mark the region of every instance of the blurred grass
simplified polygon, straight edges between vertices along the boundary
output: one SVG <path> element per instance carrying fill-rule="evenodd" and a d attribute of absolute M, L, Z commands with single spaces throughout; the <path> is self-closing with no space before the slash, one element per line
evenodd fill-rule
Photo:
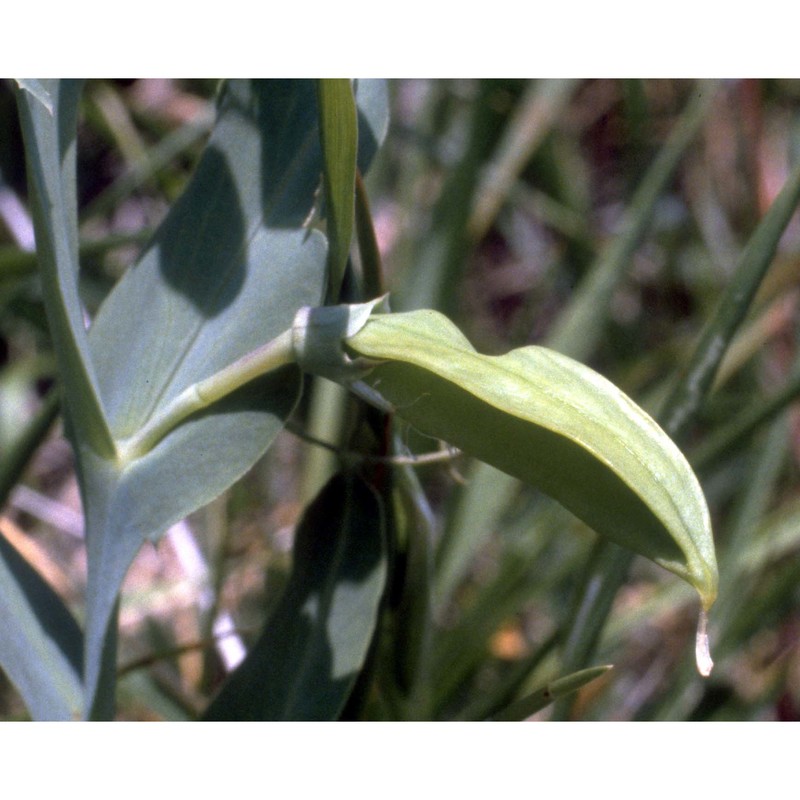
<path fill-rule="evenodd" d="M 393 308 L 434 306 L 451 315 L 480 349 L 498 353 L 530 342 L 571 341 L 570 347 L 644 405 L 655 408 L 682 368 L 728 285 L 741 252 L 797 162 L 800 127 L 800 82 L 755 80 L 723 82 L 694 117 L 690 108 L 703 84 L 670 80 L 568 81 L 392 81 L 392 127 L 378 163 L 365 182 Z M 800 519 L 797 310 L 800 281 L 800 223 L 795 213 L 778 247 L 774 262 L 704 405 L 682 441 L 699 472 L 711 508 L 721 568 L 721 594 L 710 620 L 714 675 L 702 682 L 693 666 L 694 600 L 675 579 L 647 562 L 635 560 L 611 603 L 593 663 L 615 666 L 577 693 L 568 714 L 577 719 L 800 719 Z M 393 698 L 394 709 L 415 717 L 480 718 L 535 693 L 558 676 L 575 591 L 590 565 L 596 538 L 551 502 L 501 478 L 480 484 L 474 466 L 461 462 L 415 470 L 414 494 L 424 488 L 437 573 L 429 638 L 408 675 L 411 696 Z M 80 143 L 83 292 L 90 314 L 185 183 L 208 130 L 215 83 L 170 81 L 92 81 L 87 88 Z M 0 427 L 0 473 L 10 497 L 0 512 L 47 552 L 58 553 L 58 531 L 14 504 L 12 486 L 17 480 L 78 511 L 75 483 L 59 431 L 47 433 L 53 410 L 50 348 L 33 261 L 16 242 L 13 221 L 0 212 L 0 412 L 15 423 Z M 146 664 L 125 677 L 121 716 L 132 718 L 192 718 L 225 671 L 210 638 L 206 612 L 180 561 L 166 544 L 141 556 L 128 584 L 120 662 Z M 290 561 L 291 530 L 301 508 L 307 446 L 288 433 L 211 515 L 199 514 L 190 522 L 213 573 L 214 609 L 230 610 L 247 643 L 282 590 Z M 649 185 L 649 215 L 622 248 L 620 236 L 647 186 L 642 179 L 681 124 L 691 129 L 659 183 Z M 0 168 L 5 187 L 26 198 L 12 104 L 1 102 Z M 596 265 L 613 261 L 614 280 L 579 313 L 578 288 Z M 0 685 L 0 714 L 20 714 L 11 687 Z M 81 584 L 81 557 L 71 554 L 68 566 Z M 464 550 L 456 569 L 448 565 L 454 541 Z M 430 451 L 432 444 L 409 435 L 406 444 Z M 174 649 L 194 643 L 197 658 Z M 299 412 L 299 424 L 312 414 L 307 404 Z"/>

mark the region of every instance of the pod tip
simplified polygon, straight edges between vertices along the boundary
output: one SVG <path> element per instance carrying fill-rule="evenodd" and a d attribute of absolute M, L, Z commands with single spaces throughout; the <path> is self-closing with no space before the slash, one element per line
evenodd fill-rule
<path fill-rule="evenodd" d="M 704 677 L 708 677 L 711 673 L 713 668 L 713 661 L 710 654 L 709 641 L 707 630 L 707 613 L 705 609 L 701 609 L 699 616 L 696 637 L 696 644 L 695 653 L 698 672 Z"/>

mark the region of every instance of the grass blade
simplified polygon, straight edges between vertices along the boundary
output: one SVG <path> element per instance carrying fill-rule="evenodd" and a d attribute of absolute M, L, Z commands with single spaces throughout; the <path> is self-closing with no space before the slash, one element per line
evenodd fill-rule
<path fill-rule="evenodd" d="M 356 167 L 358 143 L 358 131 L 356 107 L 350 81 L 346 79 L 319 79 L 317 83 L 317 96 L 319 112 L 319 126 L 324 169 L 325 215 L 327 220 L 328 252 L 328 296 L 332 302 L 337 302 L 349 254 L 354 222 Z"/>
<path fill-rule="evenodd" d="M 35 720 L 67 720 L 81 718 L 83 703 L 82 671 L 81 667 L 82 633 L 69 611 L 53 590 L 4 537 L 0 534 L 0 615 L 4 621 L 0 628 L 0 661 L 4 671 L 18 690 Z"/>
<path fill-rule="evenodd" d="M 631 257 L 641 242 L 651 223 L 657 202 L 663 195 L 688 147 L 698 132 L 706 116 L 714 95 L 715 84 L 702 82 L 697 85 L 692 99 L 643 178 L 631 200 L 621 225 L 621 230 L 603 250 L 547 338 L 548 346 L 581 361 L 588 358 L 599 339 L 606 321 L 611 295 L 630 266 Z"/>
<path fill-rule="evenodd" d="M 585 669 L 562 677 L 546 684 L 531 694 L 517 701 L 491 718 L 491 721 L 502 722 L 519 721 L 527 718 L 538 712 L 557 700 L 573 693 L 610 670 L 612 665 L 604 665 Z"/>
<path fill-rule="evenodd" d="M 675 437 L 680 437 L 691 422 L 712 386 L 719 365 L 734 335 L 750 308 L 756 293 L 765 274 L 771 265 L 780 240 L 800 201 L 800 162 L 789 175 L 784 186 L 750 238 L 740 258 L 732 279 L 720 300 L 717 310 L 703 333 L 688 365 L 665 404 L 661 418 L 666 429 Z"/>

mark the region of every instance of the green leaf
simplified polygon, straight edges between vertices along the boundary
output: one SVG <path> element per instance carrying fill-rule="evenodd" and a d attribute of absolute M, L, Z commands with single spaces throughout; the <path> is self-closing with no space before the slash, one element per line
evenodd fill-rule
<path fill-rule="evenodd" d="M 445 441 L 546 492 L 599 533 L 678 574 L 696 588 L 706 609 L 714 602 L 717 589 L 717 570 L 708 510 L 697 479 L 676 445 L 642 409 L 602 376 L 575 361 L 543 347 L 524 347 L 502 356 L 481 356 L 446 318 L 434 311 L 373 315 L 353 334 L 350 309 L 342 307 L 340 325 L 348 349 L 357 357 L 350 360 L 350 368 L 359 370 L 351 387 L 368 400 L 387 407 L 422 432 Z M 312 322 L 305 327 L 306 339 L 297 334 L 301 366 L 316 365 Z M 325 331 L 332 332 L 331 309 L 324 309 Z M 365 306 L 353 308 L 352 318 L 359 319 Z"/>
<path fill-rule="evenodd" d="M 503 721 L 507 722 L 524 720 L 546 707 L 555 701 L 576 691 L 607 672 L 611 669 L 611 665 L 603 665 L 589 668 L 567 675 L 546 684 L 527 696 L 515 702 L 491 718 L 492 721 Z"/>
<path fill-rule="evenodd" d="M 719 302 L 717 309 L 709 321 L 689 361 L 664 406 L 664 425 L 675 437 L 680 436 L 689 426 L 712 387 L 717 371 L 734 335 L 750 309 L 758 289 L 767 271 L 772 264 L 779 243 L 800 202 L 800 162 L 794 167 L 777 197 L 757 226 L 740 257 L 731 280 Z"/>
<path fill-rule="evenodd" d="M 106 456 L 113 454 L 113 443 L 99 396 L 97 380 L 90 358 L 84 315 L 77 284 L 78 266 L 75 156 L 77 116 L 81 81 L 39 81 L 51 102 L 49 108 L 28 91 L 19 91 L 17 97 L 24 140 L 31 209 L 34 223 L 37 255 L 42 276 L 44 297 L 52 339 L 58 360 L 67 416 L 75 434 L 96 451 Z"/>
<path fill-rule="evenodd" d="M 517 103 L 482 177 L 482 182 L 476 193 L 474 207 L 470 215 L 468 226 L 471 239 L 476 243 L 484 237 L 539 146 L 547 137 L 572 97 L 579 82 L 575 79 L 529 81 Z"/>
<path fill-rule="evenodd" d="M 320 79 L 317 83 L 320 134 L 324 167 L 325 206 L 329 247 L 328 257 L 329 281 L 328 296 L 335 302 L 338 297 L 348 258 L 353 229 L 355 208 L 355 188 L 358 130 L 356 106 L 350 81 L 346 79 Z"/>
<path fill-rule="evenodd" d="M 499 115 L 493 97 L 497 87 L 496 82 L 485 78 L 478 83 L 475 94 L 470 103 L 464 141 L 460 156 L 447 172 L 444 183 L 433 208 L 426 236 L 417 238 L 410 246 L 411 254 L 405 258 L 403 278 L 393 298 L 396 307 L 406 310 L 434 307 L 452 315 L 458 314 L 459 294 L 456 289 L 463 274 L 470 250 L 469 221 L 476 190 L 486 162 L 486 156 L 494 140 Z"/>
<path fill-rule="evenodd" d="M 63 375 L 68 421 L 74 445 L 86 518 L 88 563 L 86 652 L 85 656 L 86 716 L 105 717 L 113 713 L 115 605 L 127 568 L 145 538 L 156 538 L 174 522 L 215 497 L 253 465 L 278 433 L 300 394 L 300 373 L 291 367 L 247 384 L 207 410 L 196 413 L 150 449 L 132 454 L 125 444 L 184 390 L 236 361 L 288 328 L 298 307 L 321 302 L 324 292 L 325 242 L 321 234 L 304 228 L 318 188 L 322 169 L 314 81 L 235 81 L 227 84 L 221 96 L 216 127 L 190 184 L 134 267 L 130 268 L 101 307 L 87 338 L 77 288 L 74 140 L 79 86 L 55 83 L 46 87 L 56 103 L 52 116 L 20 94 L 40 258 L 48 297 L 48 314 Z M 366 110 L 358 114 L 365 122 L 363 161 L 368 162 L 385 127 L 385 90 L 380 83 L 364 82 L 358 90 Z"/>
<path fill-rule="evenodd" d="M 212 703 L 204 716 L 211 720 L 333 720 L 339 716 L 364 662 L 374 633 L 386 579 L 386 560 L 382 509 L 378 497 L 366 483 L 352 475 L 338 474 L 327 484 L 312 505 L 308 507 L 297 530 L 292 574 L 284 595 L 257 642 Z"/>
<path fill-rule="evenodd" d="M 48 87 L 53 82 L 34 79 L 17 79 L 16 82 L 19 89 L 28 93 L 39 102 L 46 111 L 50 114 L 54 114 L 54 103 Z"/>
<path fill-rule="evenodd" d="M 620 231 L 601 251 L 548 336 L 547 344 L 554 349 L 578 359 L 586 359 L 597 345 L 607 320 L 612 294 L 630 268 L 633 256 L 650 228 L 659 199 L 663 197 L 688 148 L 698 133 L 707 115 L 716 92 L 717 84 L 712 81 L 698 83 L 692 96 L 680 118 L 644 175 L 627 207 L 620 223 Z"/>
<path fill-rule="evenodd" d="M 76 622 L 54 591 L 4 537 L 0 536 L 0 616 L 4 622 L 0 626 L 0 661 L 4 671 L 16 687 L 35 720 L 67 720 L 79 718 L 82 710 L 83 692 L 81 677 L 82 634 Z"/>
<path fill-rule="evenodd" d="M 611 296 L 629 269 L 633 255 L 650 228 L 658 202 L 662 198 L 685 154 L 707 116 L 716 88 L 715 82 L 700 82 L 677 123 L 641 179 L 621 219 L 619 231 L 600 252 L 547 337 L 545 345 L 584 362 L 596 347 L 606 324 Z M 457 491 L 460 501 L 459 518 L 451 520 L 443 534 L 437 573 L 437 595 L 440 604 L 446 600 L 474 557 L 480 545 L 496 526 L 497 515 L 489 505 L 481 505 L 480 517 L 474 515 L 471 507 L 480 503 L 480 498 L 492 495 L 497 506 L 519 488 L 516 481 L 482 462 L 471 466 L 467 484 Z"/>
<path fill-rule="evenodd" d="M 312 82 L 234 82 L 227 85 L 221 98 L 217 124 L 193 179 L 136 265 L 128 271 L 101 308 L 91 330 L 92 357 L 117 450 L 184 389 L 219 370 L 285 330 L 298 306 L 323 300 L 325 248 L 321 234 L 301 229 L 312 204 L 320 169 Z M 90 691 L 98 683 L 103 644 L 119 589 L 131 561 L 145 538 L 156 538 L 172 524 L 215 497 L 247 471 L 273 441 L 300 394 L 300 374 L 290 368 L 250 384 L 203 413 L 196 414 L 140 458 L 99 460 L 85 453 L 81 465 L 86 505 L 89 557 L 89 584 L 87 594 L 87 685 Z"/>
<path fill-rule="evenodd" d="M 0 535 L 0 616 L 4 621 L 0 629 L 0 665 L 18 689 L 32 716 L 38 720 L 70 719 L 80 715 L 82 696 L 80 660 L 82 645 L 81 631 L 62 602 L 42 578 L 4 538 Z M 29 423 L 9 441 L 3 443 L 4 449 L 0 456 L 0 508 L 4 505 L 36 449 L 48 433 L 59 410 L 59 391 L 53 388 L 48 395 L 42 407 Z M 0 379 L 0 393 L 6 387 Z M 2 408 L 0 403 L 0 422 L 2 422 Z"/>

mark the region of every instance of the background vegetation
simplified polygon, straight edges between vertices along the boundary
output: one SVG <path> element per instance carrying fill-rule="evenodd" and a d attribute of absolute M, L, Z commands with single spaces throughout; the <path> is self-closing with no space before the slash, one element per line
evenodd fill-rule
<path fill-rule="evenodd" d="M 529 343 L 547 343 L 593 365 L 648 409 L 660 407 L 717 305 L 757 224 L 798 162 L 800 83 L 785 81 L 501 81 L 392 81 L 391 128 L 366 182 L 394 309 L 436 307 L 452 317 L 480 351 L 498 353 Z M 720 596 L 710 622 L 716 669 L 707 682 L 696 676 L 692 655 L 696 609 L 694 594 L 671 575 L 644 561 L 597 560 L 594 535 L 533 492 L 461 457 L 416 468 L 430 502 L 430 533 L 437 546 L 432 583 L 436 626 L 428 640 L 430 672 L 422 695 L 403 705 L 404 713 L 440 719 L 481 718 L 497 704 L 533 690 L 562 665 L 588 666 L 570 639 L 580 590 L 595 571 L 609 577 L 607 593 L 587 607 L 605 623 L 590 663 L 615 665 L 569 701 L 546 707 L 541 716 L 577 719 L 797 719 L 800 714 L 800 662 L 797 649 L 800 522 L 797 422 L 791 403 L 798 389 L 797 306 L 800 283 L 800 225 L 790 224 L 752 308 L 718 374 L 711 399 L 679 441 L 700 476 L 713 516 L 721 574 Z M 120 717 L 138 719 L 193 718 L 204 709 L 222 677 L 274 608 L 287 581 L 293 532 L 300 511 L 316 492 L 333 456 L 305 435 L 336 441 L 335 420 L 319 412 L 337 399 L 313 393 L 264 459 L 226 494 L 141 552 L 124 588 L 120 645 Z M 0 490 L 4 491 L 0 531 L 81 615 L 85 575 L 80 509 L 69 447 L 61 435 L 52 394 L 54 367 L 27 217 L 23 159 L 14 98 L 7 86 L 0 96 L 0 236 Z M 183 188 L 213 122 L 214 81 L 89 81 L 78 135 L 83 299 L 92 314 Z M 22 434 L 41 441 L 18 483 L 19 464 L 9 463 Z M 25 717 L 24 707 L 8 682 L 0 699 L 3 718 Z M 362 709 L 366 718 L 395 717 L 392 697 Z"/>

